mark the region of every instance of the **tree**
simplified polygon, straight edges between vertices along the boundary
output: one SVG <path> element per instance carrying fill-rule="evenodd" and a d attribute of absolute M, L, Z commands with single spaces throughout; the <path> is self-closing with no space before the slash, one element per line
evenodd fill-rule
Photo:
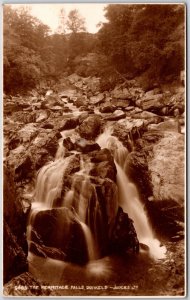
<path fill-rule="evenodd" d="M 75 10 L 71 10 L 68 16 L 68 19 L 66 23 L 68 31 L 69 31 L 74 34 L 75 34 L 82 31 L 86 31 L 85 25 L 85 21 L 84 19 L 79 13 L 77 9 L 73 9 Z"/>
<path fill-rule="evenodd" d="M 59 24 L 57 29 L 57 33 L 60 34 L 65 34 L 66 32 L 66 16 L 65 12 L 63 8 L 61 8 L 59 15 Z"/>
<path fill-rule="evenodd" d="M 45 46 L 49 28 L 41 23 L 39 20 L 31 16 L 28 10 L 24 9 L 14 10 L 10 5 L 5 5 L 4 8 L 4 79 L 4 88 L 5 92 L 10 92 L 25 91 L 36 86 L 39 81 L 48 71 L 48 64 L 43 58 L 43 52 L 42 50 Z"/>
<path fill-rule="evenodd" d="M 169 74 L 174 77 L 179 75 L 179 71 L 183 69 L 184 61 L 184 5 L 180 4 L 166 5 L 154 4 L 145 5 L 111 4 L 106 7 L 106 11 L 105 15 L 109 22 L 103 24 L 98 33 L 100 50 L 108 56 L 112 63 L 118 71 L 129 76 L 140 76 L 146 73 L 148 82 L 160 81 L 164 80 Z"/>

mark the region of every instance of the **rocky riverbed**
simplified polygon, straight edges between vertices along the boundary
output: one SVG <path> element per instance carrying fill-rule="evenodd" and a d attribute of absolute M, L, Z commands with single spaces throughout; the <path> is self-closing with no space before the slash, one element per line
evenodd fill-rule
<path fill-rule="evenodd" d="M 128 81 L 111 91 L 100 93 L 98 78 L 83 78 L 73 74 L 51 88 L 35 90 L 26 96 L 12 96 L 4 95 L 4 271 L 5 295 L 109 295 L 145 295 L 167 296 L 184 295 L 184 170 L 184 127 L 185 121 L 184 104 L 184 91 L 182 87 L 174 90 L 162 90 L 157 88 L 146 93 L 133 81 Z M 155 261 L 150 258 L 146 250 L 146 245 L 141 245 L 139 254 L 133 253 L 138 244 L 135 233 L 127 215 L 118 208 L 117 197 L 117 171 L 114 159 L 118 160 L 116 150 L 112 144 L 115 137 L 125 149 L 124 153 L 125 170 L 131 182 L 135 184 L 155 234 L 166 247 L 167 251 L 164 259 Z M 96 232 L 101 255 L 101 270 L 91 274 L 87 270 L 89 265 L 82 235 L 73 212 L 68 213 L 73 225 L 71 231 L 74 237 L 67 248 L 61 247 L 63 241 L 47 232 L 52 232 L 52 226 L 58 227 L 52 220 L 61 218 L 65 220 L 68 216 L 66 209 L 61 207 L 62 200 L 72 188 L 74 182 L 76 198 L 80 198 L 80 189 L 85 184 L 88 191 L 88 207 L 96 207 L 97 213 L 88 208 L 88 218 L 91 230 Z M 33 225 L 31 243 L 27 243 L 27 226 L 30 215 L 37 176 L 49 167 L 56 170 L 51 162 L 63 156 L 68 163 L 64 170 L 64 179 L 60 181 L 61 187 L 59 197 L 53 198 L 53 210 L 41 212 Z M 68 289 L 60 290 L 42 289 L 42 285 L 50 285 L 48 278 L 35 272 L 35 268 L 28 265 L 28 251 L 37 257 L 33 262 L 38 263 L 48 259 L 57 259 L 66 265 L 66 275 L 58 284 L 78 286 L 84 285 L 105 287 L 98 289 Z M 90 182 L 84 180 L 84 174 L 79 171 L 89 167 L 88 176 L 90 176 Z M 101 147 L 106 135 L 111 136 L 110 146 Z M 20 285 L 28 289 L 14 289 Z M 127 286 L 123 292 L 121 286 Z M 103 140 L 99 137 L 104 133 Z M 76 243 L 76 236 L 80 244 Z M 118 288 L 112 289 L 115 284 Z M 42 225 L 47 224 L 47 229 Z"/>

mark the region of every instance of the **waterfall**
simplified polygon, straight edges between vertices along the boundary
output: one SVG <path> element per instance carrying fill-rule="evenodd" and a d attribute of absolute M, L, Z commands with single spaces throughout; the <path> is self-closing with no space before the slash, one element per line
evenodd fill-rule
<path fill-rule="evenodd" d="M 36 185 L 28 227 L 28 238 L 29 244 L 31 239 L 31 231 L 34 225 L 37 214 L 44 210 L 50 210 L 55 207 L 68 209 L 68 222 L 75 222 L 80 226 L 86 246 L 86 250 L 89 261 L 94 262 L 99 258 L 99 239 L 97 231 L 97 224 L 102 219 L 98 198 L 95 187 L 91 182 L 90 172 L 92 167 L 89 157 L 83 159 L 82 155 L 79 155 L 79 170 L 72 175 L 70 188 L 62 196 L 62 192 L 65 176 L 70 165 L 75 157 L 75 154 L 65 157 L 65 150 L 61 139 L 59 145 L 54 161 L 50 162 L 41 168 L 37 175 Z M 127 176 L 126 171 L 128 151 L 118 139 L 112 135 L 112 126 L 110 126 L 98 137 L 96 142 L 103 148 L 108 148 L 112 154 L 114 158 L 117 171 L 118 203 L 134 222 L 134 226 L 136 230 L 139 242 L 148 245 L 150 255 L 155 258 L 163 258 L 166 250 L 165 247 L 160 247 L 160 242 L 155 238 L 142 203 L 141 203 L 136 186 L 131 182 Z M 63 139 L 69 137 L 73 138 L 76 134 L 73 129 L 62 132 Z M 58 205 L 56 200 L 59 200 L 59 207 Z M 68 228 L 70 228 L 70 223 L 68 223 Z M 72 218 L 70 221 L 70 212 Z M 69 233 L 69 229 L 65 231 Z M 29 257 L 35 257 L 33 255 Z"/>
<path fill-rule="evenodd" d="M 83 230 L 86 242 L 86 243 L 88 254 L 89 261 L 91 261 L 97 259 L 95 248 L 94 240 L 90 229 L 85 223 L 81 222 L 80 223 L 80 224 Z"/>
<path fill-rule="evenodd" d="M 37 215 L 40 211 L 49 210 L 57 206 L 55 204 L 55 200 L 61 198 L 61 193 L 62 191 L 65 173 L 71 162 L 74 156 L 72 155 L 64 158 L 65 150 L 61 139 L 57 153 L 54 161 L 50 162 L 42 167 L 39 171 L 37 175 L 36 185 L 31 210 L 27 230 L 27 235 L 29 245 L 31 240 L 31 234 L 35 221 Z M 86 219 L 86 215 L 88 210 L 88 205 L 89 193 L 92 191 L 89 191 L 89 176 L 88 174 L 91 168 L 91 164 L 87 162 L 84 162 L 81 157 L 80 162 L 80 169 L 76 174 L 75 172 L 76 177 L 73 177 L 72 182 L 71 188 L 65 195 L 59 207 L 65 207 L 71 210 L 75 217 L 75 221 L 78 223 L 81 228 L 86 244 L 86 248 L 88 255 L 89 260 L 93 260 L 97 258 L 97 247 L 95 244 L 95 238 L 92 233 L 90 228 L 87 223 Z M 64 132 L 62 137 L 66 137 L 73 132 L 73 130 L 69 130 Z M 82 179 L 82 183 L 80 187 L 79 185 L 80 191 L 77 187 L 77 178 Z"/>
<path fill-rule="evenodd" d="M 124 212 L 128 213 L 129 217 L 133 220 L 137 235 L 140 243 L 146 244 L 149 248 L 150 256 L 156 259 L 161 259 L 165 257 L 166 250 L 165 246 L 160 247 L 160 242 L 155 237 L 151 227 L 149 223 L 147 215 L 139 196 L 137 189 L 134 183 L 130 182 L 129 178 L 127 176 L 126 171 L 126 167 L 128 151 L 119 140 L 115 136 L 111 136 L 112 130 L 108 128 L 102 135 L 98 137 L 97 142 L 102 148 L 107 147 L 112 153 L 114 157 L 117 170 L 117 180 L 119 205 L 121 206 Z"/>

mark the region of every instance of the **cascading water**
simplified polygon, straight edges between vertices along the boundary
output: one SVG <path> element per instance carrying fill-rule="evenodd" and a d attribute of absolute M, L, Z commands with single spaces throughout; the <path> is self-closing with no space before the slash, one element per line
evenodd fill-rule
<path fill-rule="evenodd" d="M 65 158 L 65 150 L 63 146 L 63 139 L 61 139 L 55 158 L 55 160 L 49 163 L 42 167 L 38 173 L 37 178 L 35 192 L 33 196 L 34 201 L 32 204 L 30 216 L 28 224 L 27 233 L 29 246 L 31 242 L 31 232 L 36 219 L 37 214 L 42 211 L 51 210 L 55 206 L 54 203 L 55 200 L 60 198 L 62 190 L 65 172 L 69 166 L 74 155 L 69 156 Z M 86 244 L 86 248 L 88 255 L 89 260 L 93 260 L 97 258 L 96 247 L 92 233 L 90 228 L 86 223 L 86 215 L 88 203 L 88 174 L 90 170 L 90 163 L 84 163 L 81 157 L 80 162 L 80 169 L 78 172 L 74 173 L 82 178 L 82 184 L 81 188 L 78 193 L 76 189 L 75 183 L 78 177 L 74 178 L 72 182 L 71 188 L 65 195 L 62 201 L 59 206 L 71 209 L 74 215 L 75 222 L 79 224 L 83 232 L 84 237 Z M 67 137 L 73 133 L 73 130 L 69 130 L 62 133 L 63 138 Z"/>
<path fill-rule="evenodd" d="M 117 183 L 119 195 L 119 204 L 122 208 L 124 212 L 128 213 L 129 217 L 134 221 L 134 225 L 136 230 L 139 241 L 144 244 L 148 245 L 150 254 L 153 258 L 157 259 L 161 259 L 165 257 L 166 250 L 165 246 L 160 247 L 160 242 L 155 238 L 151 227 L 148 221 L 148 219 L 142 203 L 140 201 L 137 189 L 134 183 L 130 182 L 129 178 L 127 176 L 125 171 L 126 167 L 128 151 L 119 140 L 115 137 L 111 135 L 112 131 L 111 126 L 105 130 L 103 134 L 98 137 L 97 142 L 102 148 L 108 148 L 112 153 L 114 157 L 117 170 Z"/>
<path fill-rule="evenodd" d="M 90 160 L 84 160 L 80 155 L 79 169 L 72 177 L 70 189 L 66 191 L 62 199 L 61 196 L 65 174 L 72 160 L 75 155 L 65 156 L 66 152 L 63 143 L 63 139 L 69 137 L 72 139 L 73 134 L 76 135 L 75 130 L 69 130 L 63 132 L 55 158 L 55 160 L 42 167 L 38 173 L 34 197 L 27 232 L 29 246 L 32 240 L 31 232 L 39 212 L 47 211 L 53 209 L 55 205 L 55 201 L 60 198 L 59 207 L 64 207 L 70 211 L 76 223 L 80 225 L 86 245 L 86 249 L 89 261 L 87 265 L 83 270 L 89 274 L 95 274 L 97 277 L 101 273 L 106 276 L 112 272 L 105 256 L 105 261 L 100 259 L 98 246 L 100 242 L 96 226 L 101 218 L 100 214 L 100 208 L 97 203 L 97 193 L 95 187 L 91 184 L 90 177 L 90 171 L 92 167 Z M 96 139 L 101 148 L 108 148 L 114 157 L 117 173 L 118 199 L 118 203 L 134 222 L 135 227 L 139 241 L 144 244 L 148 245 L 150 255 L 155 258 L 164 258 L 165 247 L 160 247 L 160 243 L 154 236 L 144 209 L 139 197 L 135 184 L 130 182 L 126 174 L 126 167 L 128 151 L 116 137 L 112 136 L 112 126 L 110 126 Z M 44 258 L 36 256 L 33 252 L 29 252 L 28 256 L 29 264 L 29 270 L 35 275 L 39 277 L 43 280 L 54 282 L 52 276 L 56 276 L 55 283 L 61 282 L 68 269 L 72 268 L 72 264 L 68 263 L 48 257 Z M 94 199 L 90 206 L 93 207 L 93 218 L 91 218 L 89 207 L 90 198 Z M 47 271 L 51 270 L 52 275 L 50 279 L 47 275 Z M 82 272 L 82 267 L 75 267 L 78 269 Z M 69 230 L 66 227 L 64 231 Z"/>

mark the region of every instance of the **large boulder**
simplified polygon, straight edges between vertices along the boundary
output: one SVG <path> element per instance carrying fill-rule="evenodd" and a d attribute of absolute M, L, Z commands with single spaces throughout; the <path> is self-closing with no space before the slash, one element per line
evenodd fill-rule
<path fill-rule="evenodd" d="M 166 120 L 163 122 L 158 123 L 160 124 L 152 124 L 148 126 L 148 129 L 153 130 L 165 131 L 172 132 L 176 132 L 180 133 L 181 129 L 181 126 L 178 120 L 174 119 L 169 119 L 171 120 Z"/>
<path fill-rule="evenodd" d="M 94 116 L 90 116 L 84 120 L 80 126 L 79 125 L 78 131 L 81 136 L 82 137 L 88 140 L 96 138 L 100 133 L 102 128 L 102 122 L 101 117 L 97 115 L 92 115 Z"/>
<path fill-rule="evenodd" d="M 90 175 L 95 176 L 102 178 L 109 178 L 114 181 L 116 181 L 116 168 L 113 162 L 113 165 L 110 165 L 110 163 L 106 161 L 96 164 L 90 171 Z"/>
<path fill-rule="evenodd" d="M 4 288 L 3 292 L 4 296 L 14 297 L 13 296 L 19 297 L 28 296 L 48 296 L 51 292 L 50 290 L 44 289 L 43 290 L 42 285 L 46 286 L 46 284 L 38 281 L 36 278 L 34 278 L 32 274 L 28 272 L 25 272 L 20 275 L 14 278 L 4 285 Z"/>
<path fill-rule="evenodd" d="M 33 141 L 31 147 L 32 152 L 35 151 L 35 148 L 42 149 L 46 149 L 49 153 L 51 155 L 54 157 L 56 153 L 58 146 L 58 140 L 61 136 L 58 132 L 46 129 L 42 129 L 35 139 Z"/>
<path fill-rule="evenodd" d="M 9 166 L 15 171 L 13 171 L 15 183 L 32 177 L 33 166 L 32 159 L 29 153 L 27 153 L 26 148 L 21 145 L 22 146 L 17 147 L 16 149 L 12 150 L 11 154 L 8 156 L 8 160 Z"/>
<path fill-rule="evenodd" d="M 35 123 L 30 123 L 25 125 L 21 128 L 21 129 L 17 131 L 16 135 L 19 139 L 21 144 L 22 143 L 26 143 L 30 142 L 38 135 L 39 131 L 39 130 L 36 125 Z"/>
<path fill-rule="evenodd" d="M 133 96 L 130 92 L 128 88 L 124 87 L 120 87 L 116 86 L 114 90 L 111 92 L 111 96 L 116 99 L 119 99 L 130 100 L 134 97 Z"/>
<path fill-rule="evenodd" d="M 79 119 L 77 117 L 73 117 L 71 118 L 67 118 L 61 122 L 60 123 L 58 126 L 55 127 L 60 131 L 73 129 L 77 127 L 79 123 Z"/>
<path fill-rule="evenodd" d="M 154 226 L 154 229 L 158 236 L 169 238 L 172 241 L 177 241 L 184 238 L 184 207 L 178 204 L 176 201 L 172 200 L 155 200 L 153 201 L 149 201 L 146 203 L 146 207 L 149 217 L 151 221 Z"/>
<path fill-rule="evenodd" d="M 20 137 L 20 140 L 24 139 L 25 143 L 26 144 L 22 144 L 9 152 L 9 156 L 7 156 L 8 161 L 10 166 L 14 169 L 15 175 L 15 180 L 18 181 L 24 180 L 29 178 L 31 179 L 34 174 L 33 172 L 41 167 L 41 166 L 54 158 L 57 151 L 58 145 L 58 139 L 62 136 L 59 132 L 41 128 L 41 129 L 34 131 L 29 132 L 28 139 L 26 133 L 25 128 L 23 128 L 23 131 L 19 133 Z"/>
<path fill-rule="evenodd" d="M 156 111 L 164 107 L 167 101 L 166 96 L 163 94 L 158 94 L 154 95 L 150 94 L 145 94 L 144 97 L 137 101 L 136 104 L 138 105 L 144 110 Z"/>
<path fill-rule="evenodd" d="M 174 200 L 181 205 L 184 204 L 184 136 L 178 133 L 174 132 L 167 132 L 165 131 L 160 141 L 153 146 L 152 157 L 148 159 L 148 166 L 151 176 L 151 180 L 153 187 L 153 195 L 156 200 Z"/>
<path fill-rule="evenodd" d="M 119 206 L 118 210 L 114 225 L 111 233 L 110 240 L 110 248 L 113 252 L 121 254 L 122 253 L 138 253 L 139 251 L 139 243 L 132 219 L 129 218 L 127 213 L 123 212 L 122 208 L 120 207 Z"/>
<path fill-rule="evenodd" d="M 184 211 L 184 135 L 170 131 L 164 131 L 152 130 L 144 133 L 141 139 L 139 139 L 135 147 L 134 151 L 129 154 L 127 158 L 127 166 L 126 171 L 130 179 L 136 183 L 142 200 L 147 207 L 150 219 L 157 232 L 167 237 L 179 239 L 184 235 L 178 232 L 183 231 Z"/>
<path fill-rule="evenodd" d="M 134 145 L 136 140 L 139 138 L 146 129 L 146 127 L 143 120 L 141 119 L 127 119 L 126 117 L 126 119 L 118 121 L 118 122 L 114 124 L 113 131 L 113 135 L 123 142 L 123 144 L 127 147 L 129 151 L 132 151 Z"/>
<path fill-rule="evenodd" d="M 35 217 L 33 228 L 40 236 L 45 246 L 52 248 L 56 248 L 61 250 L 66 255 L 62 257 L 65 260 L 70 261 L 81 264 L 88 262 L 88 253 L 86 245 L 85 237 L 81 223 L 77 219 L 74 212 L 72 210 L 65 207 L 63 207 L 38 212 Z M 29 250 L 37 253 L 33 246 Z M 46 250 L 46 255 L 51 256 L 53 255 L 48 255 L 48 252 Z M 58 254 L 54 253 L 54 258 Z M 43 225 L 46 224 L 46 226 Z"/>
<path fill-rule="evenodd" d="M 27 260 L 27 252 L 26 254 L 18 243 L 17 238 L 12 232 L 9 226 L 6 221 L 4 221 L 3 232 L 3 267 L 3 279 L 4 283 L 5 283 L 14 277 L 22 273 L 23 272 L 27 271 L 28 267 Z"/>
<path fill-rule="evenodd" d="M 90 169 L 90 173 L 92 176 L 96 176 L 104 179 L 107 178 L 108 178 L 116 182 L 116 175 L 117 173 L 116 168 L 113 157 L 108 149 L 100 149 L 102 150 L 92 152 L 90 155 L 90 159 L 93 164 L 91 170 Z"/>

